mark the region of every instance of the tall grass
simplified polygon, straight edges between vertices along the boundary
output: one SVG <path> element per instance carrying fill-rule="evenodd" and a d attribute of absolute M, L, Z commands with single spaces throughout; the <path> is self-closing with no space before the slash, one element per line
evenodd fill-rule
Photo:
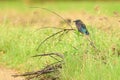
<path fill-rule="evenodd" d="M 95 79 L 99 80 L 103 79 L 114 80 L 118 80 L 120 79 L 119 75 L 120 67 L 119 69 L 120 64 L 120 60 L 118 56 L 117 55 L 117 50 L 115 54 L 113 50 L 112 49 L 112 45 L 116 45 L 115 48 L 119 48 L 120 45 L 118 37 L 109 35 L 104 33 L 101 31 L 94 28 L 88 27 L 88 28 L 90 32 L 92 41 L 94 41 L 96 46 L 100 51 L 99 54 L 92 48 L 87 40 L 77 32 L 71 32 L 67 34 L 64 35 L 64 37 L 62 37 L 61 41 L 57 41 L 59 40 L 59 37 L 57 36 L 52 38 L 43 44 L 37 53 L 36 48 L 37 48 L 39 43 L 46 37 L 49 35 L 47 34 L 52 34 L 53 31 L 56 32 L 56 30 L 46 29 L 48 30 L 42 30 L 38 32 L 33 33 L 35 29 L 28 27 L 24 28 L 20 26 L 21 27 L 9 27 L 5 26 L 3 27 L 5 28 L 1 27 L 0 32 L 0 50 L 4 52 L 5 53 L 1 54 L 1 61 L 0 59 L 1 64 L 7 65 L 8 66 L 12 68 L 15 68 L 22 71 L 27 70 L 32 70 L 30 71 L 37 70 L 43 67 L 43 65 L 49 64 L 51 61 L 51 60 L 48 56 L 47 60 L 46 58 L 39 59 L 30 57 L 36 54 L 53 52 L 57 52 L 61 53 L 65 55 L 65 64 L 63 70 L 60 72 L 62 73 L 61 76 L 62 80 L 80 80 L 78 79 L 86 80 L 86 79 L 90 80 Z M 74 48 L 73 47 L 73 46 L 77 48 L 77 50 Z"/>

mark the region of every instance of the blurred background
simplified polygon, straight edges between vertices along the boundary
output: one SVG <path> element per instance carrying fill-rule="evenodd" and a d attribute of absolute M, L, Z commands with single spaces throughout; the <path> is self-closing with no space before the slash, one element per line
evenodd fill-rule
<path fill-rule="evenodd" d="M 59 14 L 65 18 L 65 19 L 69 19 L 73 20 L 78 19 L 82 19 L 86 24 L 90 24 L 94 26 L 96 26 L 96 24 L 101 23 L 100 21 L 108 22 L 108 16 L 111 16 L 113 18 L 116 18 L 112 16 L 116 16 L 116 17 L 120 16 L 120 2 L 117 0 L 118 1 L 112 0 L 114 1 L 108 0 L 85 0 L 87 1 L 81 0 L 46 0 L 0 0 L 0 23 L 5 20 L 2 19 L 6 19 L 8 22 L 9 23 L 13 25 L 13 26 L 21 24 L 23 25 L 27 25 L 31 24 L 32 26 L 36 26 L 38 27 L 45 25 L 47 26 L 51 25 L 52 26 L 58 25 L 62 20 L 58 17 L 55 15 L 47 11 L 40 9 L 41 8 L 47 8 Z M 48 23 L 46 24 L 42 23 L 43 20 L 43 22 L 45 21 Z M 41 7 L 39 8 L 29 8 L 31 7 Z M 117 22 L 118 24 L 119 20 L 118 18 L 117 21 L 115 23 Z M 48 16 L 45 16 L 46 14 Z M 100 27 L 99 24 L 98 27 Z M 44 15 L 44 18 L 41 17 L 43 17 Z M 113 19 L 115 20 L 117 19 Z M 103 25 L 105 25 L 104 23 Z M 94 23 L 95 22 L 97 23 Z"/>

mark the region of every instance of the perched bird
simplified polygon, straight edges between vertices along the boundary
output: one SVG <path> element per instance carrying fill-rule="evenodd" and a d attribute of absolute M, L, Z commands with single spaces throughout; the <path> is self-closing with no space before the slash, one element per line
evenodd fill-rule
<path fill-rule="evenodd" d="M 81 34 L 89 35 L 89 33 L 87 29 L 85 24 L 80 20 L 76 20 L 72 22 L 75 22 L 77 28 L 79 32 L 83 33 Z M 96 47 L 92 40 L 91 40 L 89 36 L 86 36 L 86 38 L 90 43 L 91 46 L 97 51 L 99 51 Z"/>
<path fill-rule="evenodd" d="M 83 33 L 81 34 L 89 35 L 89 33 L 87 29 L 85 24 L 80 20 L 76 20 L 72 22 L 75 22 L 77 28 L 79 32 Z"/>

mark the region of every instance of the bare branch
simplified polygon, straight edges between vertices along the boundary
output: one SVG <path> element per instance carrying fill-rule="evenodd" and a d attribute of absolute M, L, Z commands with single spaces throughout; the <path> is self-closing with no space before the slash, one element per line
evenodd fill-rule
<path fill-rule="evenodd" d="M 46 53 L 48 54 L 43 54 L 32 56 L 33 57 L 44 56 L 48 56 L 55 55 L 63 59 L 64 57 L 65 56 L 59 53 Z"/>
<path fill-rule="evenodd" d="M 47 40 L 56 35 L 62 32 L 63 31 L 59 31 L 51 35 L 46 38 L 41 42 L 36 50 L 38 51 L 39 47 Z"/>
<path fill-rule="evenodd" d="M 41 42 L 36 50 L 38 51 L 39 47 L 46 41 L 52 37 L 64 31 L 69 31 L 74 30 L 76 29 L 66 29 L 59 31 L 51 35 L 46 38 Z"/>
<path fill-rule="evenodd" d="M 67 22 L 64 18 L 57 13 L 53 11 L 46 8 L 34 7 L 29 7 L 32 8 L 39 8 L 50 12 L 56 15 L 62 19 L 63 21 L 64 19 L 64 22 L 68 24 L 69 27 L 70 25 L 71 29 L 73 29 L 71 24 Z"/>
<path fill-rule="evenodd" d="M 11 76 L 15 77 L 24 76 L 28 78 L 28 80 L 32 79 L 33 78 L 39 77 L 44 74 L 46 74 L 54 72 L 59 71 L 59 69 L 61 69 L 63 64 L 63 60 L 56 62 L 49 65 L 48 65 L 41 70 L 33 72 L 27 72 L 23 74 L 13 75 Z"/>
<path fill-rule="evenodd" d="M 34 32 L 36 32 L 41 29 L 51 28 L 55 29 L 59 29 L 64 30 L 63 28 L 53 27 L 42 27 L 40 28 L 35 30 Z"/>

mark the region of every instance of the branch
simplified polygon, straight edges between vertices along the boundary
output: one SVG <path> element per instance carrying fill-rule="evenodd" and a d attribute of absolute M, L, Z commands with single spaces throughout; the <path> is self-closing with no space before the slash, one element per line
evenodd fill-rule
<path fill-rule="evenodd" d="M 58 53 L 49 53 L 47 54 L 43 54 L 32 56 L 33 57 L 44 56 L 48 56 L 55 55 L 63 59 L 64 57 L 62 54 Z"/>
<path fill-rule="evenodd" d="M 46 41 L 52 37 L 64 31 L 68 31 L 67 30 L 69 31 L 74 30 L 76 29 L 66 29 L 59 31 L 51 35 L 46 38 L 41 42 L 36 50 L 38 51 L 39 47 Z"/>
<path fill-rule="evenodd" d="M 35 30 L 34 32 L 35 32 L 41 29 L 51 28 L 56 29 L 60 29 L 65 30 L 63 28 L 51 27 L 42 27 L 40 28 Z"/>
<path fill-rule="evenodd" d="M 46 38 L 41 42 L 36 50 L 38 51 L 39 47 L 47 40 L 56 35 L 62 32 L 62 31 L 63 30 L 59 31 L 51 35 Z"/>
<path fill-rule="evenodd" d="M 64 22 L 68 24 L 69 27 L 70 25 L 71 29 L 73 29 L 72 26 L 73 25 L 71 25 L 61 16 L 57 13 L 53 11 L 46 8 L 34 7 L 29 7 L 32 8 L 39 8 L 50 12 L 56 15 L 62 19 L 63 21 L 64 19 Z"/>

